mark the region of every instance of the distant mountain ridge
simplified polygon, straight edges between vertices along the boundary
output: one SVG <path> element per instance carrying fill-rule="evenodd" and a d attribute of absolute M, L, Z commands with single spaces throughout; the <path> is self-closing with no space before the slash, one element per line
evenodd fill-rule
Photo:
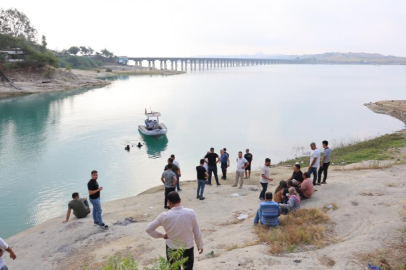
<path fill-rule="evenodd" d="M 265 54 L 259 53 L 252 55 L 245 54 L 237 55 L 207 55 L 203 57 L 235 58 L 247 58 L 270 59 L 304 59 L 312 61 L 316 63 L 346 64 L 370 64 L 393 65 L 406 65 L 406 57 L 401 57 L 390 55 L 384 55 L 376 53 L 354 53 L 328 52 L 321 54 L 313 54 L 295 55 L 273 54 Z"/>

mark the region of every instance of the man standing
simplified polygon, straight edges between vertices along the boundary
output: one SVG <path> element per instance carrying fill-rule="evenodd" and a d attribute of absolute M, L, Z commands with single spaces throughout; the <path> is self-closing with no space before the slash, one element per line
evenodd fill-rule
<path fill-rule="evenodd" d="M 269 182 L 269 181 L 273 181 L 275 179 L 270 178 L 270 170 L 271 160 L 268 158 L 265 159 L 265 163 L 261 168 L 261 172 L 260 181 L 262 188 L 262 190 L 259 197 L 260 200 L 263 201 L 265 197 L 265 193 L 266 193 Z"/>
<path fill-rule="evenodd" d="M 322 184 L 328 184 L 326 183 L 328 168 L 330 164 L 331 155 L 332 151 L 328 146 L 328 141 L 324 140 L 322 143 L 322 145 L 324 149 L 323 158 L 323 162 L 322 162 L 318 172 L 318 183 L 320 186 L 320 181 L 321 183 Z M 323 182 L 322 183 L 321 180 L 321 176 L 323 172 L 324 174 Z"/>
<path fill-rule="evenodd" d="M 162 175 L 161 178 L 161 180 L 165 187 L 165 196 L 164 207 L 165 209 L 169 209 L 171 208 L 167 206 L 168 194 L 173 191 L 175 191 L 176 185 L 177 180 L 176 175 L 173 171 L 173 166 L 176 166 L 171 163 L 169 163 L 165 168 L 165 170 Z"/>
<path fill-rule="evenodd" d="M 93 205 L 93 213 L 94 225 L 97 225 L 104 229 L 108 229 L 108 226 L 104 224 L 104 223 L 102 219 L 102 211 L 100 199 L 100 193 L 103 189 L 103 186 L 99 187 L 97 180 L 98 178 L 98 172 L 94 169 L 91 173 L 91 178 L 89 182 L 88 183 L 88 190 L 91 204 Z"/>
<path fill-rule="evenodd" d="M 173 164 L 177 166 L 178 168 L 178 173 L 175 172 L 177 179 L 177 190 L 178 192 L 183 190 L 181 189 L 180 188 L 180 182 L 179 180 L 181 176 L 180 166 L 178 162 L 178 161 L 175 160 L 175 155 L 172 154 L 171 157 L 173 161 Z"/>
<path fill-rule="evenodd" d="M 245 169 L 245 179 L 249 179 L 251 174 L 251 166 L 253 158 L 253 156 L 250 152 L 249 154 L 249 149 L 246 149 L 246 155 L 245 153 L 244 157 L 249 163 L 249 164 Z"/>
<path fill-rule="evenodd" d="M 67 213 L 66 218 L 63 222 L 63 223 L 68 222 L 71 212 L 73 209 L 73 214 L 78 218 L 85 218 L 90 212 L 89 205 L 87 201 L 87 198 L 79 198 L 79 193 L 76 192 L 72 194 L 73 201 L 72 199 L 68 204 L 68 209 Z"/>
<path fill-rule="evenodd" d="M 216 153 L 214 153 L 214 148 L 210 148 L 210 153 L 206 154 L 206 156 L 202 159 L 208 159 L 208 175 L 209 173 L 208 184 L 210 186 L 212 186 L 211 181 L 212 174 L 213 172 L 217 185 L 218 186 L 220 186 L 221 185 L 218 180 L 217 169 L 217 164 L 220 160 L 218 154 Z"/>
<path fill-rule="evenodd" d="M 197 180 L 198 184 L 197 191 L 197 199 L 203 200 L 205 199 L 203 196 L 204 189 L 206 182 L 207 177 L 208 179 L 208 174 L 204 166 L 205 161 L 202 158 L 200 161 L 200 165 L 196 167 L 197 175 Z"/>
<path fill-rule="evenodd" d="M 220 150 L 220 157 L 221 163 L 222 175 L 223 173 L 222 179 L 225 180 L 227 179 L 226 175 L 227 173 L 227 169 L 229 166 L 229 157 L 227 153 L 223 150 Z"/>
<path fill-rule="evenodd" d="M 5 262 L 3 258 L 2 257 L 4 253 L 3 249 L 4 250 L 6 251 L 10 254 L 10 258 L 13 260 L 17 259 L 15 254 L 11 247 L 1 238 L 0 239 L 0 270 L 8 270 L 8 267 L 7 267 Z"/>
<path fill-rule="evenodd" d="M 238 181 L 239 177 L 241 179 L 239 189 L 241 189 L 243 185 L 244 177 L 244 172 L 245 168 L 249 165 L 249 162 L 242 156 L 242 152 L 240 151 L 238 154 L 238 158 L 236 159 L 237 163 L 237 168 L 236 172 L 235 181 L 234 185 L 231 187 L 235 187 L 238 185 Z"/>
<path fill-rule="evenodd" d="M 313 183 L 314 187 L 316 185 L 317 177 L 317 170 L 320 165 L 320 150 L 316 148 L 316 145 L 313 141 L 310 145 L 310 146 L 313 151 L 310 158 L 310 164 L 308 170 L 309 177 L 312 173 L 313 175 Z"/>
<path fill-rule="evenodd" d="M 188 258 L 183 268 L 186 270 L 192 270 L 194 263 L 194 241 L 195 241 L 200 255 L 203 251 L 203 241 L 196 215 L 193 209 L 184 208 L 181 204 L 181 200 L 179 194 L 174 191 L 168 194 L 168 200 L 171 210 L 160 214 L 157 218 L 146 227 L 146 232 L 154 238 L 162 238 L 166 240 L 166 252 L 168 261 L 170 260 L 168 253 L 168 249 L 176 250 L 180 248 L 185 248 L 183 258 Z M 165 229 L 166 235 L 155 230 L 161 226 Z"/>
<path fill-rule="evenodd" d="M 258 222 L 263 225 L 273 226 L 274 227 L 278 225 L 279 223 L 279 217 L 281 214 L 281 209 L 278 203 L 272 201 L 273 196 L 272 192 L 266 192 L 265 195 L 265 201 L 260 203 L 260 207 L 257 211 L 256 215 L 254 219 L 254 224 L 258 224 Z"/>

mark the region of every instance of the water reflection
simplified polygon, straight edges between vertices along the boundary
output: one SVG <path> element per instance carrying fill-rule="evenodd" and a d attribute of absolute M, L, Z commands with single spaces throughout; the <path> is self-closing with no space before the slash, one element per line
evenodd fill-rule
<path fill-rule="evenodd" d="M 168 139 L 166 135 L 157 137 L 150 136 L 146 136 L 140 132 L 139 132 L 145 144 L 148 156 L 150 158 L 156 159 L 161 157 L 161 153 L 166 150 L 168 143 Z"/>

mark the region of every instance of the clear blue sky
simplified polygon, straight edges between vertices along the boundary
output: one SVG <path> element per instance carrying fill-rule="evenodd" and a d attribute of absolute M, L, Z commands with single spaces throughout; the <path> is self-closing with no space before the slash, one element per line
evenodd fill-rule
<path fill-rule="evenodd" d="M 365 52 L 389 55 L 406 56 L 406 0 L 400 0 L 277 0 L 251 0 L 247 1 L 215 0 L 117 0 L 113 1 L 73 0 L 66 2 L 46 0 L 13 0 L 2 3 L 3 8 L 15 7 L 29 16 L 40 35 L 45 34 L 50 48 L 59 50 L 73 46 L 90 46 L 98 50 L 106 47 L 118 55 L 139 56 L 180 56 L 242 54 L 253 54 L 259 52 L 267 54 L 307 54 L 337 51 L 344 52 Z"/>

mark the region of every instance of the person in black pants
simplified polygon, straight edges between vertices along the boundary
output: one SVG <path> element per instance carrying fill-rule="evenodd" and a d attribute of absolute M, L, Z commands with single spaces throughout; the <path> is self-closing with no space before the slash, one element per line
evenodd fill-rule
<path fill-rule="evenodd" d="M 220 160 L 218 153 L 214 153 L 214 148 L 210 148 L 210 153 L 206 154 L 204 158 L 203 157 L 204 161 L 207 157 L 208 161 L 208 175 L 209 173 L 208 184 L 210 186 L 212 186 L 211 181 L 212 173 L 214 173 L 215 181 L 216 179 L 217 186 L 219 186 L 221 185 L 218 180 L 217 169 L 217 163 L 221 161 Z"/>
<path fill-rule="evenodd" d="M 172 163 L 170 163 L 166 166 L 166 170 L 163 173 L 161 177 L 161 181 L 162 181 L 165 187 L 165 196 L 164 207 L 165 209 L 169 209 L 171 208 L 167 206 L 168 194 L 173 191 L 175 191 L 177 179 L 176 175 L 172 170 Z"/>
<path fill-rule="evenodd" d="M 259 196 L 259 198 L 262 202 L 265 198 L 265 193 L 266 193 L 269 182 L 269 181 L 273 181 L 275 179 L 270 178 L 270 170 L 271 160 L 268 158 L 265 159 L 265 163 L 261 168 L 261 172 L 260 183 L 262 187 L 262 190 Z"/>
<path fill-rule="evenodd" d="M 328 168 L 330 164 L 331 155 L 332 151 L 328 146 L 328 141 L 324 140 L 322 143 L 322 145 L 324 149 L 323 158 L 323 162 L 322 162 L 318 172 L 318 181 L 319 185 L 320 183 L 321 182 L 321 184 L 327 184 L 326 179 L 327 181 Z M 324 173 L 323 181 L 322 183 L 321 181 L 321 177 L 322 173 Z"/>

